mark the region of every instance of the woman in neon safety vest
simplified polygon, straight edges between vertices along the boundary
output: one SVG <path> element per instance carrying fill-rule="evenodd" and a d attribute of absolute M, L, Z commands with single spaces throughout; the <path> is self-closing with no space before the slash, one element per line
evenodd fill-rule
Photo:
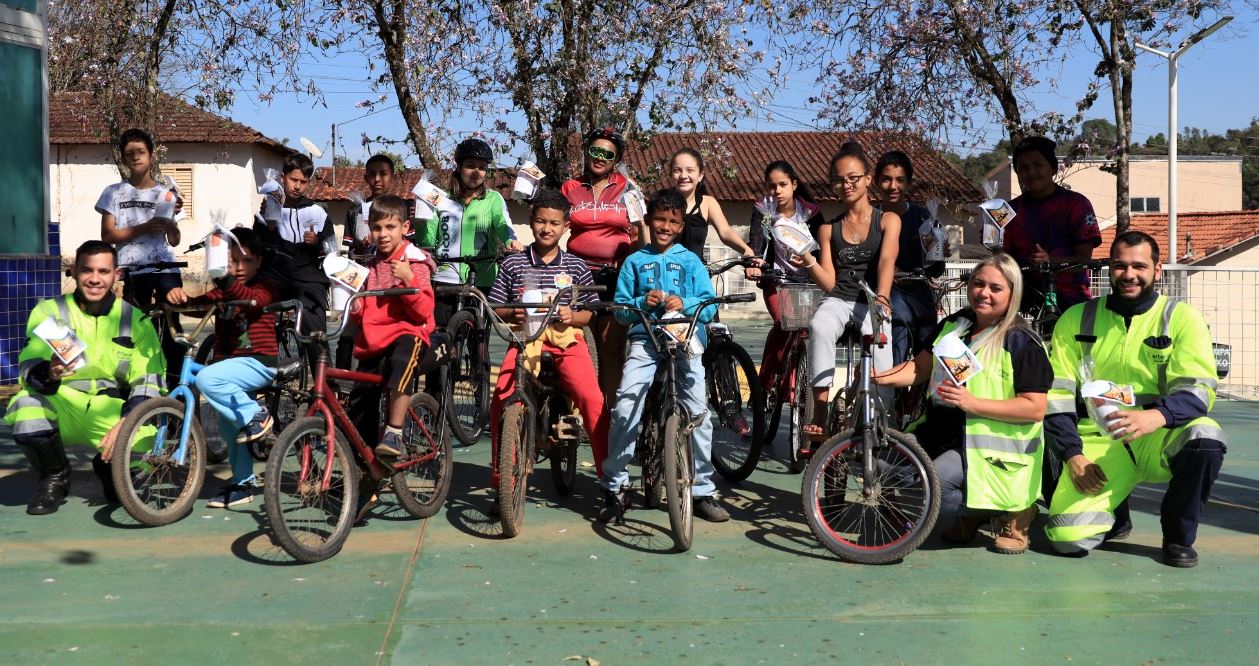
<path fill-rule="evenodd" d="M 968 282 L 968 306 L 945 319 L 915 358 L 874 381 L 879 385 L 901 387 L 932 380 L 931 401 L 924 418 L 914 430 L 924 448 L 933 456 L 941 487 L 941 516 L 952 516 L 955 522 L 940 535 L 949 543 L 968 543 L 976 538 L 980 525 L 992 518 L 996 537 L 991 548 L 998 553 L 1017 554 L 1028 550 L 1030 525 L 1037 512 L 1035 503 L 1040 491 L 1042 456 L 1042 424 L 1053 373 L 1042 341 L 1018 313 L 1022 287 L 1020 268 L 1011 256 L 998 253 L 977 265 Z M 937 358 L 951 335 L 961 340 L 979 362 L 975 373 L 973 360 L 951 354 Z M 961 381 L 957 381 L 946 371 L 946 362 Z"/>

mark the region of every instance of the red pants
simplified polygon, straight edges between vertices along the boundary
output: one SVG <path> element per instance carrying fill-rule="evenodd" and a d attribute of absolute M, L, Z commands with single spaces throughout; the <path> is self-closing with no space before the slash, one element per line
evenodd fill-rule
<path fill-rule="evenodd" d="M 609 431 L 611 420 L 591 362 L 588 347 L 584 339 L 578 338 L 577 342 L 564 350 L 546 343 L 543 349 L 553 355 L 559 388 L 577 407 L 590 438 L 596 472 L 601 478 L 603 461 L 607 454 Z M 503 401 L 514 389 L 514 371 L 518 355 L 516 348 L 509 348 L 503 360 L 490 409 L 492 446 L 491 470 L 493 487 L 498 487 L 498 451 Z"/>
<path fill-rule="evenodd" d="M 767 388 L 777 373 L 785 355 L 789 334 L 781 328 L 781 310 L 776 286 L 770 285 L 763 289 L 764 301 L 774 323 L 767 335 L 762 356 L 762 363 L 759 373 L 760 380 L 763 386 Z"/>

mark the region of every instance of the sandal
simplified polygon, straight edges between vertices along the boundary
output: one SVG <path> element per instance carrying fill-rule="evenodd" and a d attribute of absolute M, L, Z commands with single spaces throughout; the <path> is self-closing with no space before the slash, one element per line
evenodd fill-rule
<path fill-rule="evenodd" d="M 802 431 L 806 438 L 812 441 L 823 441 L 829 437 L 823 426 L 811 423 L 803 426 Z"/>

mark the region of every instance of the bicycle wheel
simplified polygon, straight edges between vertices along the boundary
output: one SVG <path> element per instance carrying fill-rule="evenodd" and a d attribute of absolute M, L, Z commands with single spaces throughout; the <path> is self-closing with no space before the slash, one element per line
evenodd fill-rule
<path fill-rule="evenodd" d="M 207 401 L 201 398 L 194 385 L 192 388 L 198 397 L 198 419 L 204 430 L 206 446 L 206 461 L 210 464 L 220 463 L 226 460 L 228 455 L 227 443 L 223 441 L 219 433 L 219 414 Z M 209 365 L 216 361 L 214 351 L 216 338 L 213 332 L 205 338 L 197 352 L 194 360 L 201 365 Z"/>
<path fill-rule="evenodd" d="M 587 345 L 589 354 L 594 372 L 595 377 L 599 377 L 599 367 L 598 348 L 593 331 L 588 325 L 582 329 L 584 339 Z"/>
<path fill-rule="evenodd" d="M 683 434 L 682 430 L 681 417 L 675 413 L 666 418 L 662 439 L 663 477 L 671 529 L 675 547 L 680 552 L 685 552 L 691 547 L 693 539 L 693 504 L 691 494 L 694 476 L 694 467 L 690 433 Z"/>
<path fill-rule="evenodd" d="M 800 353 L 789 380 L 791 384 L 789 393 L 791 400 L 787 407 L 791 410 L 790 433 L 785 461 L 792 473 L 799 473 L 804 469 L 809 460 L 802 455 L 802 450 L 810 450 L 813 445 L 804 431 L 804 427 L 813 421 L 814 402 L 810 364 L 807 353 Z"/>
<path fill-rule="evenodd" d="M 712 460 L 715 469 L 726 479 L 737 482 L 746 479 L 755 468 L 760 456 L 764 426 L 764 400 L 755 367 L 747 351 L 731 339 L 709 346 L 704 355 L 709 411 L 709 418 L 713 421 Z"/>
<path fill-rule="evenodd" d="M 358 470 L 343 436 L 338 430 L 333 446 L 327 441 L 326 422 L 322 417 L 306 417 L 295 422 L 281 434 L 267 461 L 264 489 L 265 508 L 270 527 L 281 547 L 298 561 L 309 563 L 325 560 L 339 552 L 348 536 L 354 517 L 358 492 Z M 325 473 L 330 469 L 329 487 L 323 488 Z"/>
<path fill-rule="evenodd" d="M 442 505 L 450 489 L 453 469 L 453 458 L 449 434 L 440 419 L 438 400 L 425 393 L 415 393 L 412 397 L 403 427 L 404 453 L 393 466 L 396 471 L 391 475 L 391 484 L 399 502 L 408 513 L 419 518 L 427 518 L 435 515 Z"/>
<path fill-rule="evenodd" d="M 662 502 L 665 491 L 662 484 L 663 471 L 661 429 L 657 419 L 658 408 L 655 399 L 649 397 L 653 391 L 649 391 L 640 426 L 639 436 L 635 448 L 642 469 L 643 506 L 648 509 L 656 507 Z"/>
<path fill-rule="evenodd" d="M 553 482 L 558 495 L 565 496 L 571 494 L 575 485 L 577 466 L 578 440 L 573 437 L 557 437 L 549 456 L 551 465 Z M 564 421 L 570 410 L 567 400 L 554 399 L 548 410 L 549 423 L 546 432 L 548 436 L 555 434 Z"/>
<path fill-rule="evenodd" d="M 922 543 L 933 528 L 939 512 L 940 491 L 935 471 L 924 451 L 910 436 L 887 429 L 873 451 L 874 469 L 873 488 L 868 497 L 863 490 L 863 454 L 860 434 L 850 429 L 828 440 L 811 459 L 803 479 L 801 492 L 804 511 L 812 532 L 828 550 L 846 561 L 868 564 L 888 563 L 902 559 Z"/>
<path fill-rule="evenodd" d="M 446 367 L 445 385 L 448 398 L 447 417 L 455 437 L 465 445 L 472 445 L 479 439 L 488 420 L 489 388 L 489 373 L 486 364 L 486 353 L 484 336 L 478 329 L 474 312 L 462 310 L 452 316 L 446 327 L 452 360 Z"/>
<path fill-rule="evenodd" d="M 123 420 L 116 437 L 111 462 L 111 472 L 119 499 L 126 512 L 141 524 L 152 526 L 167 525 L 180 519 L 189 513 L 202 488 L 206 458 L 204 436 L 194 415 L 189 428 L 189 436 L 182 457 L 179 451 L 185 416 L 185 404 L 173 398 L 162 397 L 147 400 L 138 406 Z"/>
<path fill-rule="evenodd" d="M 498 498 L 501 523 L 505 537 L 511 538 L 519 534 L 523 521 L 524 504 L 533 452 L 532 439 L 533 434 L 532 416 L 526 412 L 524 403 L 513 403 L 505 408 L 502 417 L 498 450 Z"/>

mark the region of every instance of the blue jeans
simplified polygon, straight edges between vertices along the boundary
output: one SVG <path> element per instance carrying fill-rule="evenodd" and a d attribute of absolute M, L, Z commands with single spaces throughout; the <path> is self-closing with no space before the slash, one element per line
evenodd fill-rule
<path fill-rule="evenodd" d="M 634 454 L 636 441 L 648 390 L 653 382 L 657 365 L 664 354 L 657 354 L 647 341 L 632 340 L 617 393 L 612 418 L 608 455 L 603 464 L 603 478 L 599 481 L 603 488 L 616 493 L 629 481 L 628 466 Z M 685 357 L 677 359 L 676 374 L 681 401 L 693 417 L 702 417 L 699 426 L 692 432 L 691 439 L 695 470 L 692 497 L 712 496 L 716 489 L 711 477 L 714 470 L 711 459 L 712 426 L 707 414 L 705 375 L 701 356 Z"/>
<path fill-rule="evenodd" d="M 252 394 L 272 383 L 277 373 L 253 357 L 233 357 L 214 363 L 198 373 L 195 380 L 195 387 L 219 415 L 219 435 L 228 446 L 230 466 L 232 470 L 231 483 L 238 484 L 254 479 L 253 461 L 246 447 L 237 444 L 236 439 L 240 430 L 252 420 L 262 409 Z"/>
<path fill-rule="evenodd" d="M 915 350 L 911 348 L 911 336 L 915 346 L 929 346 L 932 342 L 929 338 L 937 322 L 937 316 L 930 287 L 920 282 L 913 282 L 905 285 L 893 285 L 890 296 L 890 301 L 893 314 L 892 335 L 893 345 L 893 364 L 899 364 L 912 357 Z"/>

